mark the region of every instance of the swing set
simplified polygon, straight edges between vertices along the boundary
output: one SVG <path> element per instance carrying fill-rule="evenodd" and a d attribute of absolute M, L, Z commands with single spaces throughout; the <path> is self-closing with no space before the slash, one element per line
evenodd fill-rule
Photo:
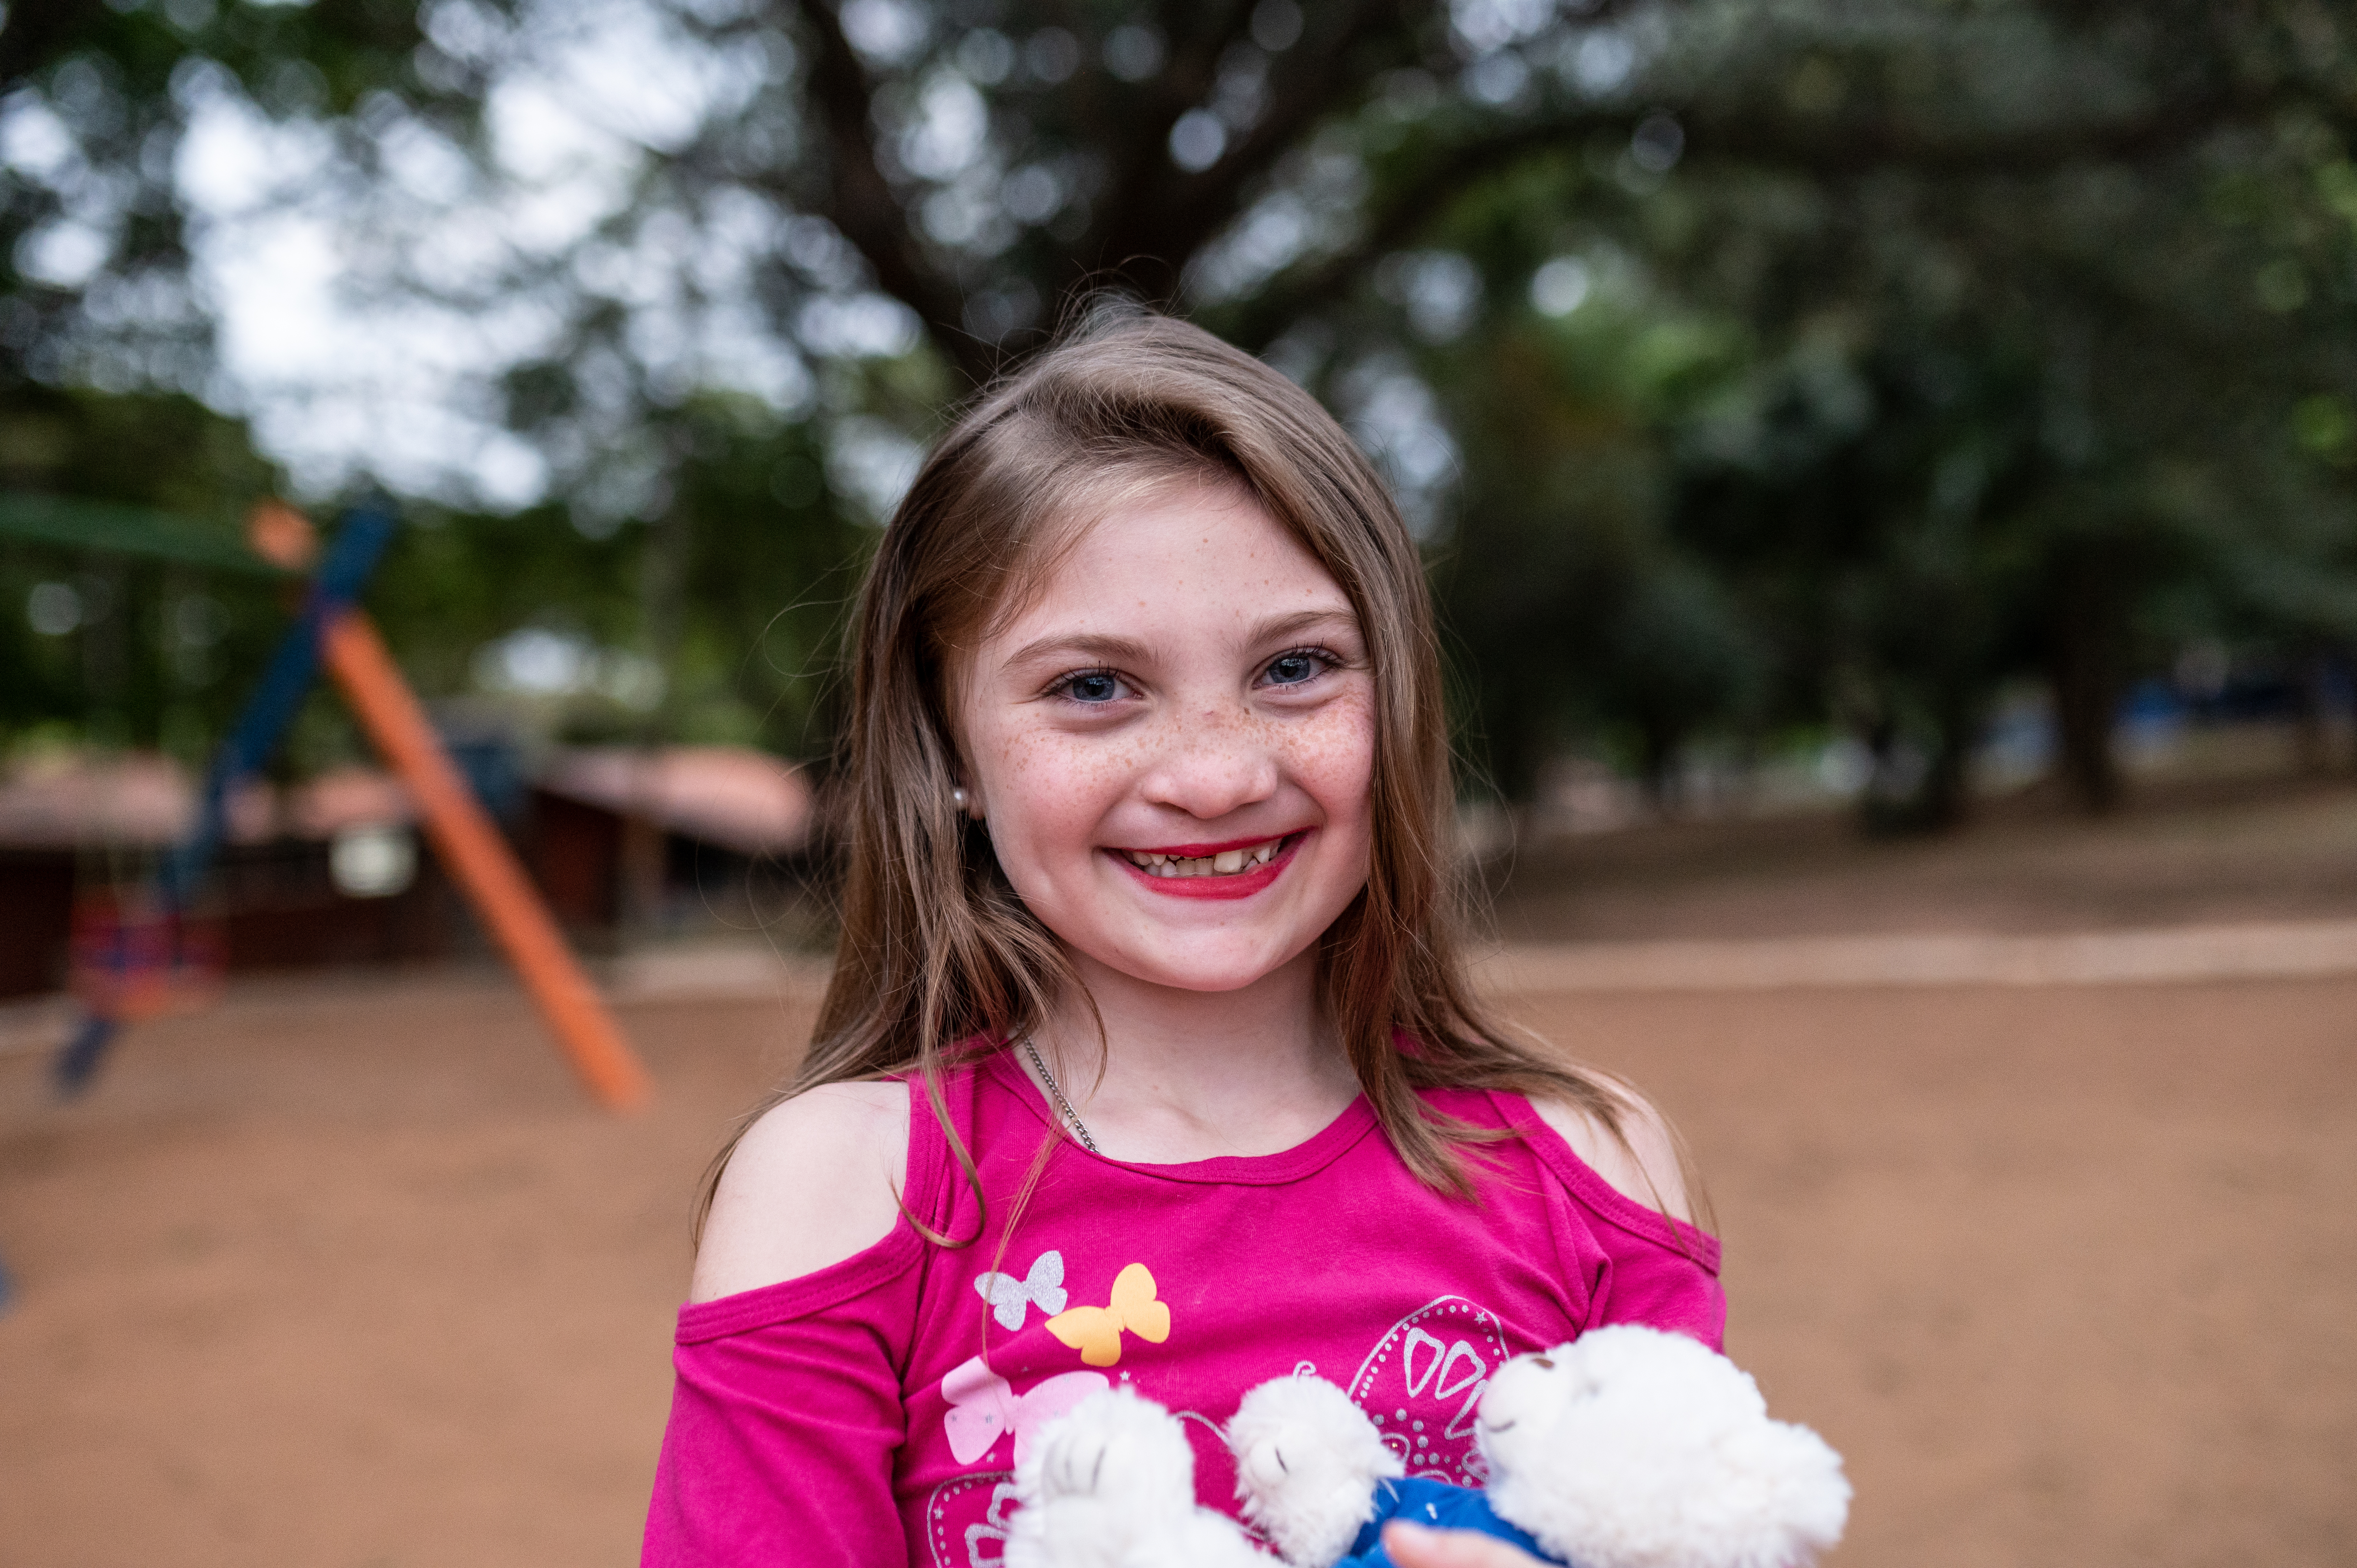
<path fill-rule="evenodd" d="M 53 1064 L 52 1079 L 61 1100 L 87 1092 L 121 1031 L 144 1019 L 204 1004 L 218 991 L 222 958 L 217 931 L 196 906 L 225 834 L 231 795 L 269 763 L 323 669 L 392 772 L 406 786 L 435 852 L 527 990 L 561 1051 L 591 1096 L 617 1112 L 643 1106 L 651 1092 L 648 1075 L 575 957 L 515 856 L 457 767 L 359 601 L 398 524 L 390 504 L 379 498 L 349 509 L 322 553 L 308 519 L 281 502 L 264 502 L 248 521 L 249 553 L 176 518 L 48 498 L 0 497 L 0 532 L 111 553 L 158 556 L 225 568 L 309 574 L 302 606 L 208 768 L 194 826 L 167 852 L 147 884 L 112 905 L 78 912 L 71 940 L 73 983 L 81 1013 Z"/>

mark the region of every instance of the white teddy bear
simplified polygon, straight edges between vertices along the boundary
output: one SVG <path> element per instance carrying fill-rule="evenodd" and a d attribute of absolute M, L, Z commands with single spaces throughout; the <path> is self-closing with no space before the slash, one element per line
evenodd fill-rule
<path fill-rule="evenodd" d="M 1851 1494 L 1838 1455 L 1812 1430 L 1770 1419 L 1754 1380 L 1692 1338 L 1633 1325 L 1601 1328 L 1544 1354 L 1513 1359 L 1494 1374 L 1480 1405 L 1476 1440 L 1490 1466 L 1489 1495 L 1497 1512 L 1535 1536 L 1549 1554 L 1587 1568 L 1800 1568 L 1839 1541 Z"/>
<path fill-rule="evenodd" d="M 1004 1552 L 1005 1568 L 1270 1568 L 1270 1559 L 1254 1548 L 1236 1522 L 1195 1503 L 1193 1451 L 1178 1419 L 1129 1388 L 1118 1386 L 1094 1392 L 1047 1427 L 1017 1466 L 1016 1488 L 1022 1506 L 1012 1517 Z"/>
<path fill-rule="evenodd" d="M 1388 1568 L 1379 1532 L 1391 1517 L 1486 1532 L 1577 1568 L 1803 1568 L 1840 1538 L 1850 1494 L 1837 1455 L 1808 1429 L 1770 1420 L 1753 1380 L 1695 1340 L 1639 1326 L 1620 1325 L 1501 1366 L 1480 1401 L 1476 1439 L 1491 1477 L 1486 1492 L 1407 1477 L 1371 1422 L 1339 1388 L 1313 1377 L 1278 1379 L 1249 1392 L 1228 1429 L 1243 1513 L 1293 1568 Z M 1177 1420 L 1125 1388 L 1092 1396 L 1048 1431 L 1018 1473 L 1008 1568 L 1222 1568 L 1267 1561 L 1232 1522 L 1194 1504 L 1191 1452 Z"/>

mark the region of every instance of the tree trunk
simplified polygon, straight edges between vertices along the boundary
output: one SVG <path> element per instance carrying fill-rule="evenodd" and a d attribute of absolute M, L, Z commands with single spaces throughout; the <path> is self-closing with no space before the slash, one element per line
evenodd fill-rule
<path fill-rule="evenodd" d="M 2297 752 L 2301 771 L 2312 777 L 2330 772 L 2333 761 L 2328 696 L 2330 671 L 2328 659 L 2322 648 L 2311 645 L 2302 651 L 2298 667 L 2299 703 L 2297 719 Z"/>
<path fill-rule="evenodd" d="M 646 714 L 641 731 L 644 741 L 654 745 L 673 738 L 667 718 L 677 686 L 679 655 L 683 637 L 687 581 L 694 542 L 694 523 L 688 500 L 675 497 L 659 518 L 648 522 L 640 563 L 640 604 L 641 633 L 648 656 L 657 666 L 664 682 L 663 697 Z"/>
<path fill-rule="evenodd" d="M 1886 717 L 1869 727 L 1866 738 L 1876 757 L 1876 778 L 1859 801 L 1861 825 L 1868 834 L 1895 836 L 1942 832 L 1958 826 L 1969 812 L 1971 765 L 1982 714 L 1982 697 L 1977 686 L 1967 683 L 1937 693 L 1935 711 L 1928 716 L 1936 729 L 1919 777 L 1900 790 L 1888 785 L 1906 743 L 1896 722 Z"/>
<path fill-rule="evenodd" d="M 1662 816 L 1676 814 L 1685 804 L 1679 765 L 1684 737 L 1681 727 L 1659 723 L 1648 723 L 1641 725 L 1640 737 L 1642 787 L 1649 804 Z"/>
<path fill-rule="evenodd" d="M 1980 728 L 1981 705 L 1975 693 L 1960 683 L 1941 693 L 1935 719 L 1940 734 L 1917 800 L 1919 827 L 1925 832 L 1943 832 L 1961 824 L 1968 810 L 1972 760 Z"/>
<path fill-rule="evenodd" d="M 1528 805 L 1536 795 L 1546 749 L 1534 724 L 1525 713 L 1501 707 L 1492 707 L 1483 714 L 1483 733 L 1468 751 L 1485 756 L 1489 770 L 1488 785 L 1504 800 Z"/>
<path fill-rule="evenodd" d="M 2066 549 L 2057 564 L 2055 601 L 2049 654 L 2049 674 L 2054 699 L 2060 772 L 2081 808 L 2093 815 L 2111 812 L 2122 803 L 2122 779 L 2113 742 L 2114 723 L 2120 696 L 2119 644 L 2121 636 L 2117 585 L 2104 551 L 2091 542 Z"/>

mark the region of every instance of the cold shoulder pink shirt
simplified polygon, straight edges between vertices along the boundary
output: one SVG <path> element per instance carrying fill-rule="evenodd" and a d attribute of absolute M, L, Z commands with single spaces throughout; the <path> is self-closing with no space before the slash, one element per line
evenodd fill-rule
<path fill-rule="evenodd" d="M 825 1563 L 976 1568 L 1000 1561 L 1016 1456 L 1045 1422 L 1095 1389 L 1122 1382 L 1190 1417 L 1202 1502 L 1233 1512 L 1233 1468 L 1214 1430 L 1257 1383 L 1306 1368 L 1341 1385 L 1377 1421 L 1412 1474 L 1479 1484 L 1470 1419 L 1486 1378 L 1503 1359 L 1617 1321 L 1682 1330 L 1717 1348 L 1725 1322 L 1716 1240 L 1629 1199 L 1591 1171 L 1518 1095 L 1429 1090 L 1433 1109 L 1522 1136 L 1491 1147 L 1477 1200 L 1451 1199 L 1421 1184 L 1396 1157 L 1363 1098 L 1302 1145 L 1278 1155 L 1171 1165 L 1125 1165 L 1059 1140 L 1010 1240 L 1001 1233 L 1051 1124 L 1049 1107 L 1002 1050 L 947 1076 L 947 1108 L 978 1164 L 990 1227 L 974 1246 L 931 1244 L 905 1219 L 877 1245 L 816 1273 L 682 1309 L 675 1339 L 676 1391 L 650 1509 L 643 1559 L 649 1568 L 737 1568 Z M 919 1086 L 913 1084 L 905 1208 L 941 1235 L 974 1236 L 978 1208 Z"/>

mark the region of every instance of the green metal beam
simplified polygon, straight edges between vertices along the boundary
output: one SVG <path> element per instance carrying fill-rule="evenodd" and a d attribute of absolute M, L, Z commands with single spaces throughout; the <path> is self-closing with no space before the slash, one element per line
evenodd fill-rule
<path fill-rule="evenodd" d="M 283 576 L 291 575 L 253 553 L 237 530 L 221 524 L 144 508 L 31 493 L 0 492 L 0 535 L 94 552 L 161 560 L 251 575 Z"/>

